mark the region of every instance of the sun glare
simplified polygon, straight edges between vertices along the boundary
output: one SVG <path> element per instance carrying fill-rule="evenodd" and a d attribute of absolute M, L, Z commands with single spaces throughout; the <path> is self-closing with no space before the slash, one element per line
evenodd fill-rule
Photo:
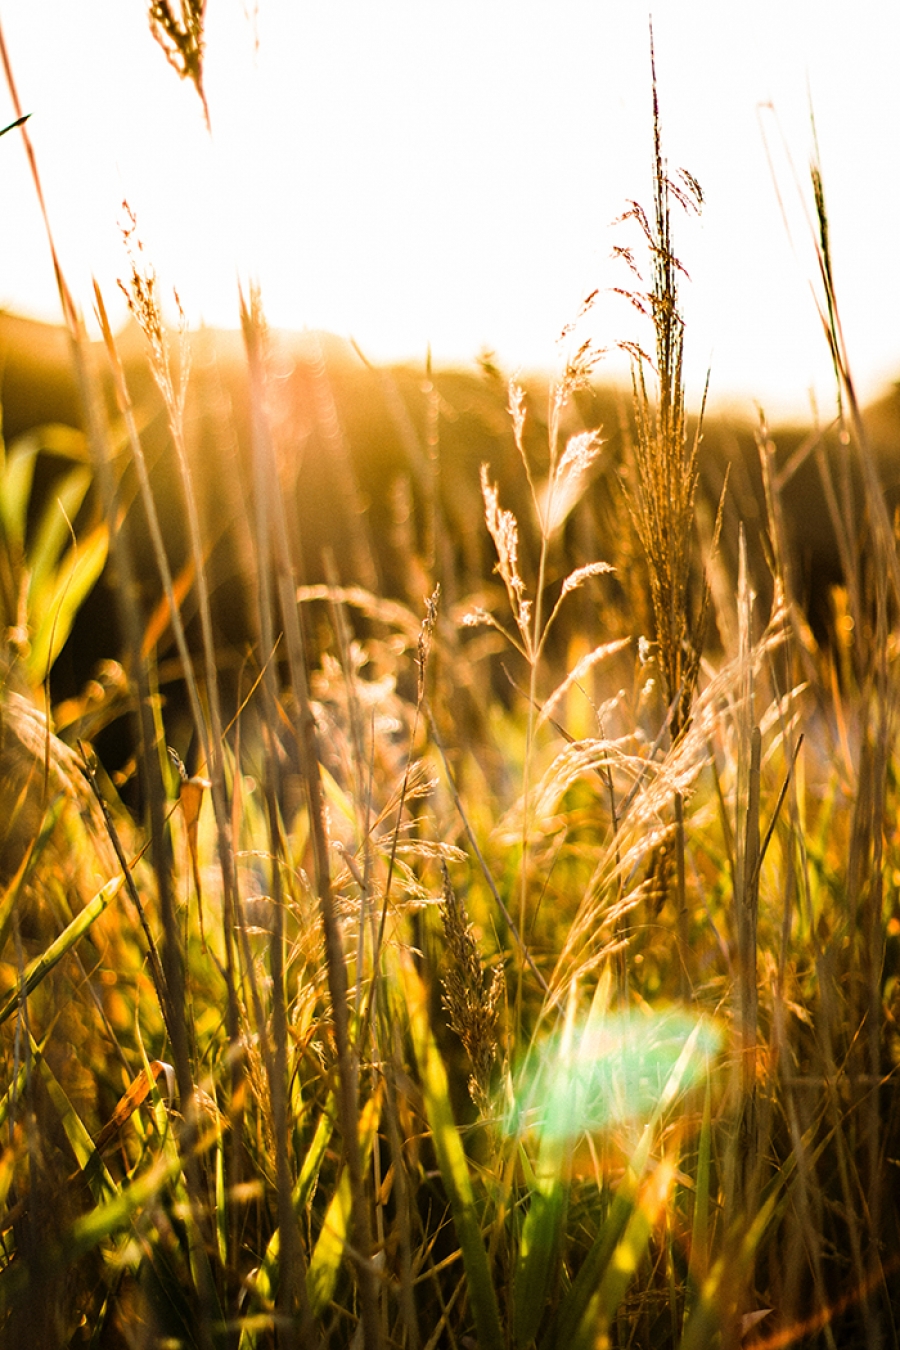
<path fill-rule="evenodd" d="M 258 279 L 273 324 L 320 328 L 355 338 L 371 358 L 470 362 L 486 347 L 510 370 L 553 364 L 556 337 L 591 289 L 602 289 L 591 335 L 600 343 L 622 336 L 622 310 L 610 292 L 626 280 L 611 260 L 615 218 L 646 190 L 650 151 L 649 46 L 645 13 L 571 0 L 552 12 L 546 5 L 294 5 L 275 0 L 253 7 L 210 7 L 206 80 L 212 137 L 192 88 L 180 84 L 149 37 L 141 9 L 102 0 L 88 24 L 72 6 L 14 0 L 3 8 L 6 36 L 70 286 L 88 311 L 94 274 L 115 310 L 123 198 L 135 211 L 164 292 L 177 286 L 192 323 L 237 326 L 237 280 Z M 805 409 L 811 389 L 828 399 L 829 364 L 808 292 L 813 257 L 807 235 L 785 230 L 765 146 L 775 146 L 782 200 L 797 199 L 784 147 L 804 178 L 812 143 L 808 110 L 815 108 L 850 347 L 869 395 L 900 366 L 900 345 L 892 320 L 898 298 L 879 267 L 898 206 L 898 188 L 879 168 L 893 156 L 898 126 L 896 85 L 886 64 L 900 21 L 884 4 L 871 5 L 846 28 L 839 5 L 755 6 L 751 20 L 698 0 L 687 7 L 661 3 L 654 13 L 662 110 L 670 152 L 700 179 L 707 203 L 700 224 L 682 231 L 692 387 L 699 390 L 711 366 L 713 399 L 759 400 L 773 410 Z M 52 274 L 21 146 L 3 141 L 7 209 L 0 300 L 9 309 L 58 318 Z"/>

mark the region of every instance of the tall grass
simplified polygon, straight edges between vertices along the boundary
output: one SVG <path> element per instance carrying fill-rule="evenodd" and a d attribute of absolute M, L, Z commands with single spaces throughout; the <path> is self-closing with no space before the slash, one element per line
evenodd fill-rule
<path fill-rule="evenodd" d="M 461 629 L 441 610 L 442 518 L 432 491 L 425 550 L 407 561 L 431 597 L 382 598 L 361 586 L 305 586 L 278 466 L 267 334 L 258 296 L 241 299 L 252 425 L 247 536 L 253 540 L 257 624 L 236 689 L 220 681 L 204 541 L 183 421 L 187 349 L 174 370 L 152 275 L 134 261 L 127 287 L 166 405 L 180 478 L 191 566 L 177 577 L 164 540 L 128 382 L 97 295 L 119 420 L 111 425 L 82 325 L 57 266 L 118 590 L 143 789 L 142 813 L 130 818 L 84 744 L 85 782 L 41 709 L 40 687 L 59 644 L 45 639 L 48 607 L 69 626 L 81 593 L 49 582 L 82 545 L 56 526 L 40 531 L 45 586 L 26 591 L 3 693 L 3 765 L 17 763 L 13 808 L 28 828 L 9 837 L 0 904 L 2 998 L 0 1339 L 7 1344 L 138 1346 L 595 1347 L 897 1343 L 897 969 L 894 637 L 896 554 L 840 335 L 820 175 L 814 175 L 824 316 L 848 417 L 847 444 L 861 459 L 874 566 L 853 550 L 858 519 L 841 520 L 857 651 L 818 650 L 798 621 L 772 439 L 759 429 L 775 585 L 771 613 L 760 614 L 742 541 L 733 612 L 715 615 L 695 529 L 701 432 L 690 434 L 683 390 L 684 332 L 670 204 L 700 199 L 694 180 L 668 177 L 653 76 L 653 211 L 631 206 L 652 280 L 629 293 L 651 327 L 653 343 L 634 343 L 634 432 L 626 479 L 634 539 L 604 541 L 604 559 L 571 557 L 566 535 L 604 453 L 602 433 L 576 425 L 574 396 L 592 373 L 592 352 L 582 347 L 550 390 L 545 447 L 528 438 L 528 392 L 510 385 L 510 432 L 526 482 L 526 513 L 511 511 L 489 466 L 480 475 L 485 530 L 499 579 L 469 574 Z M 119 441 L 136 473 L 199 759 L 174 770 L 153 663 L 160 618 L 140 605 L 113 443 Z M 561 676 L 555 638 L 564 608 L 598 594 L 639 544 L 653 632 L 600 639 Z M 0 574 L 7 606 L 30 552 L 26 448 L 5 455 Z M 461 673 L 485 693 L 472 744 L 452 719 Z M 511 650 L 504 699 L 476 657 L 485 631 Z M 424 456 L 434 468 L 440 433 L 439 375 L 429 372 Z M 712 657 L 705 642 L 713 616 L 736 643 Z M 189 603 L 200 615 L 197 645 L 184 615 Z"/>

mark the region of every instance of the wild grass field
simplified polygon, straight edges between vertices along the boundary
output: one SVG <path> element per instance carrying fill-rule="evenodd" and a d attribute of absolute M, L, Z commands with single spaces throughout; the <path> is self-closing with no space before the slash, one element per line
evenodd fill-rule
<path fill-rule="evenodd" d="M 897 639 L 900 564 L 883 467 L 898 448 L 884 417 L 859 410 L 832 287 L 824 187 L 813 172 L 823 320 L 836 370 L 834 421 L 782 442 L 765 427 L 718 430 L 686 405 L 677 221 L 701 202 L 697 183 L 668 173 L 654 89 L 655 150 L 644 207 L 625 205 L 623 275 L 647 335 L 632 351 L 634 388 L 618 395 L 596 384 L 595 352 L 578 344 L 550 387 L 507 385 L 499 372 L 377 371 L 316 337 L 286 375 L 285 337 L 268 333 L 259 295 L 241 297 L 241 343 L 165 331 L 156 279 L 132 239 L 131 332 L 91 346 L 59 271 L 68 341 L 21 381 L 39 391 L 40 420 L 9 395 L 0 472 L 0 603 L 3 619 L 0 892 L 0 1344 L 21 1347 L 468 1347 L 896 1347 L 900 1314 L 900 1033 Z"/>

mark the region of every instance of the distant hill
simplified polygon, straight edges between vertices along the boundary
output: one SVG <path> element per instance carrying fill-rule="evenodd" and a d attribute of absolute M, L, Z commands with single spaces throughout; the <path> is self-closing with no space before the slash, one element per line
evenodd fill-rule
<path fill-rule="evenodd" d="M 339 579 L 421 608 L 423 595 L 440 579 L 447 613 L 490 582 L 494 561 L 483 519 L 478 470 L 484 461 L 500 486 L 502 503 L 520 516 L 526 560 L 528 551 L 528 507 L 522 468 L 513 442 L 504 379 L 487 370 L 426 370 L 409 366 L 373 368 L 349 344 L 328 334 L 272 332 L 267 415 L 276 446 L 282 486 L 291 506 L 299 574 L 307 583 L 324 580 L 329 556 Z M 252 497 L 250 465 L 251 411 L 242 337 L 236 332 L 201 331 L 194 334 L 184 427 L 200 503 L 216 617 L 223 651 L 244 651 L 255 636 L 255 576 L 247 514 Z M 618 560 L 619 572 L 585 593 L 571 609 L 571 623 L 586 628 L 588 640 L 648 630 L 642 574 L 622 482 L 627 473 L 630 394 L 600 387 L 580 394 L 568 413 L 567 431 L 601 425 L 607 442 L 596 481 L 566 527 L 565 543 L 548 585 L 558 585 L 564 568 L 602 558 Z M 834 430 L 825 434 L 819 447 L 807 428 L 773 430 L 795 589 L 821 638 L 828 629 L 831 588 L 841 582 L 841 565 L 820 468 L 830 462 L 841 501 L 852 488 L 853 475 L 841 484 L 843 449 Z M 68 335 L 61 329 L 0 313 L 0 396 L 6 440 L 50 423 L 82 425 Z M 766 512 L 754 427 L 711 419 L 705 426 L 701 448 L 702 498 L 699 515 L 709 533 L 727 465 L 730 477 L 721 555 L 726 579 L 735 575 L 739 522 L 744 526 L 762 605 L 771 587 L 767 569 Z M 146 361 L 143 338 L 133 324 L 118 339 L 176 575 L 188 561 L 183 509 L 165 408 Z M 130 530 L 145 607 L 150 612 L 161 594 L 135 480 L 101 347 L 92 354 L 106 392 L 112 452 L 118 472 L 122 525 Z M 111 576 L 105 576 L 90 599 L 54 676 L 58 696 L 71 694 L 89 676 L 97 659 L 118 651 Z M 896 390 L 868 410 L 867 424 L 890 503 L 900 500 L 900 395 Z M 537 473 L 546 457 L 546 390 L 533 383 L 525 436 Z M 36 492 L 51 491 L 55 469 L 49 452 L 36 479 Z"/>

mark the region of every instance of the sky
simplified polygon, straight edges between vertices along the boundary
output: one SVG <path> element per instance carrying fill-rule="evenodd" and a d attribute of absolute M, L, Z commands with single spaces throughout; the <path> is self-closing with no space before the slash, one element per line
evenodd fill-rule
<path fill-rule="evenodd" d="M 612 249 L 638 240 L 617 221 L 632 199 L 652 204 L 649 6 L 616 0 L 208 0 L 206 78 L 211 135 L 194 90 L 180 82 L 151 38 L 141 0 L 3 0 L 0 20 L 36 153 L 55 237 L 70 288 L 88 315 L 95 276 L 116 322 L 126 318 L 116 281 L 128 273 L 121 233 L 126 198 L 165 296 L 176 287 L 190 322 L 236 328 L 238 283 L 259 282 L 270 325 L 325 329 L 355 340 L 370 359 L 469 364 L 488 349 L 508 373 L 554 367 L 566 354 L 557 337 L 595 289 L 598 300 L 575 334 L 612 350 L 604 368 L 613 379 L 626 371 L 618 340 L 651 341 L 638 316 L 614 291 L 631 281 Z M 664 150 L 671 171 L 684 166 L 700 181 L 706 202 L 699 219 L 674 216 L 675 247 L 687 273 L 682 289 L 689 398 L 697 399 L 709 371 L 712 402 L 754 417 L 759 404 L 773 420 L 833 406 L 829 360 L 814 304 L 815 256 L 807 218 L 813 113 L 830 217 L 838 294 L 850 359 L 863 399 L 875 397 L 900 377 L 900 272 L 890 264 L 900 213 L 900 6 L 883 0 L 756 0 L 752 6 L 709 0 L 657 0 L 652 9 Z M 46 243 L 18 132 L 0 139 L 5 204 L 0 223 L 0 307 L 56 321 L 61 317 Z M 9 92 L 0 80 L 0 126 L 14 117 Z"/>

